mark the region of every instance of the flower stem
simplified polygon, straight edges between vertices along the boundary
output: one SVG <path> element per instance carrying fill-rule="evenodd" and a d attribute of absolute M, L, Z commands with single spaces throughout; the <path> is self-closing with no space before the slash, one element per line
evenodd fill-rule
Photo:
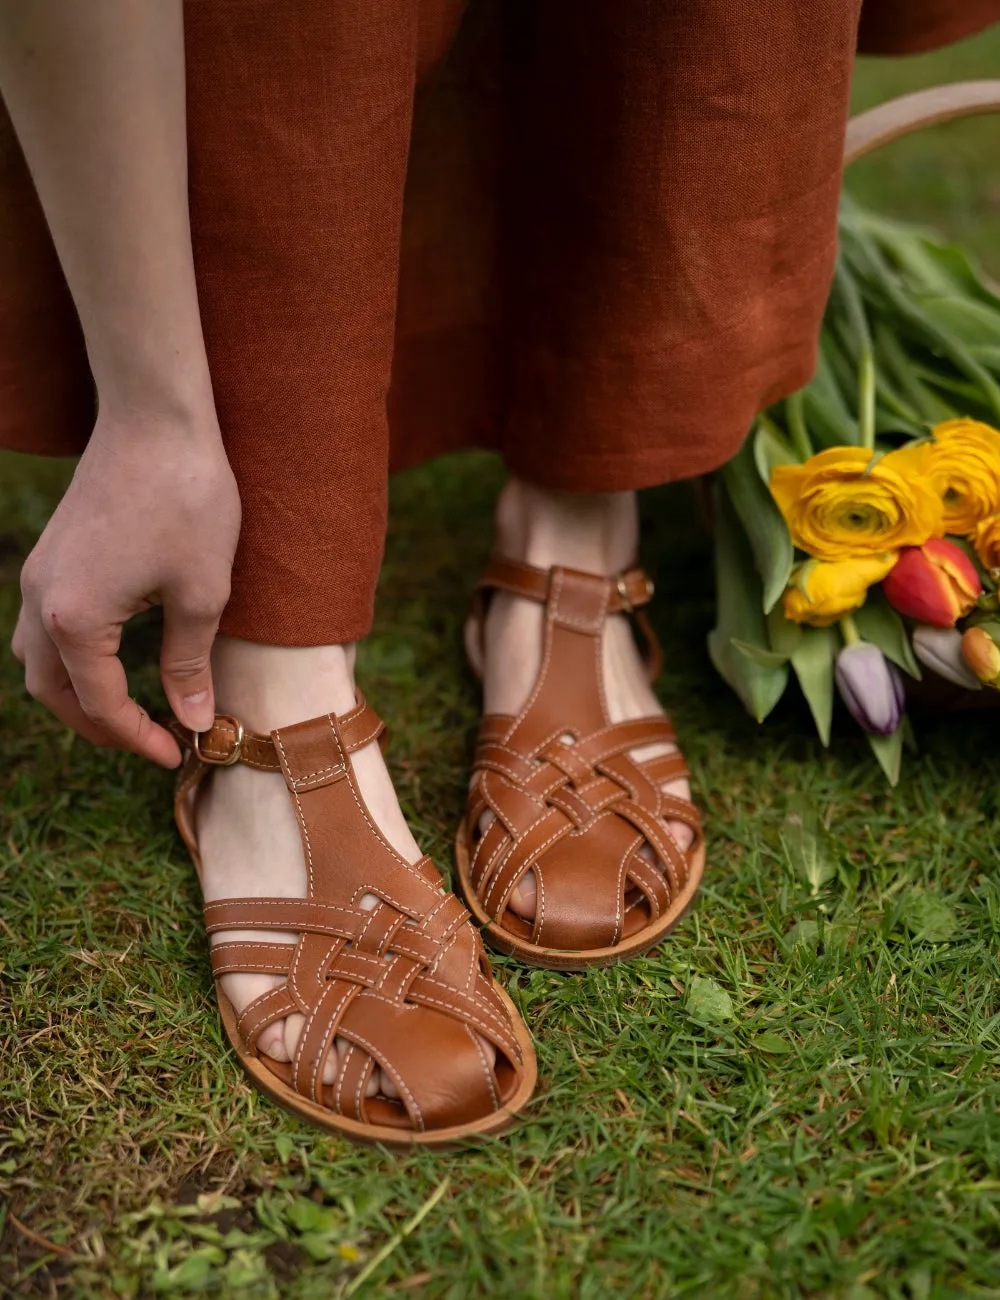
<path fill-rule="evenodd" d="M 873 350 L 870 344 L 862 348 L 859 363 L 859 430 L 861 447 L 874 450 L 875 445 L 876 393 L 876 380 Z"/>
<path fill-rule="evenodd" d="M 800 389 L 786 399 L 786 417 L 789 433 L 796 451 L 803 462 L 809 460 L 814 453 L 805 419 L 804 408 L 804 390 Z"/>
<path fill-rule="evenodd" d="M 844 639 L 845 645 L 850 646 L 861 643 L 861 637 L 856 625 L 854 618 L 849 614 L 845 614 L 839 621 L 841 632 Z"/>

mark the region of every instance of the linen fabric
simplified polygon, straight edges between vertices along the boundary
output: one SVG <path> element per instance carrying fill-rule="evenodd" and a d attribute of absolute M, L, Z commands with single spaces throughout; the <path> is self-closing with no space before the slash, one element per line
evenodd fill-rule
<path fill-rule="evenodd" d="M 843 138 L 860 3 L 856 0 L 426 0 L 296 0 L 190 0 L 186 7 L 192 228 L 202 312 L 220 420 L 244 504 L 244 521 L 223 632 L 275 644 L 346 643 L 368 631 L 384 538 L 388 470 L 471 444 L 499 449 L 513 473 L 544 486 L 584 492 L 636 488 L 708 472 L 735 453 L 756 411 L 808 381 L 833 263 Z M 93 420 L 93 387 L 76 316 L 10 123 L 0 112 L 0 446 L 59 455 L 81 451 Z M 1000 0 L 868 0 L 861 15 L 861 38 L 877 51 L 922 49 L 1000 18 Z"/>

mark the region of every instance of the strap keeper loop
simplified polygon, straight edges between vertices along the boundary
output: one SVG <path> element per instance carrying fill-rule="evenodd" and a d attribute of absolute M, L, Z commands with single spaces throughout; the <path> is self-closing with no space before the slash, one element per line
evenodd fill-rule
<path fill-rule="evenodd" d="M 218 717 L 212 729 L 207 732 L 192 732 L 192 748 L 197 758 L 204 764 L 227 767 L 234 765 L 241 760 L 245 731 L 243 724 L 237 719 L 227 715 Z M 230 753 L 222 757 L 202 750 L 201 743 L 203 736 L 207 736 L 219 722 L 230 723 L 234 731 L 234 740 L 232 749 Z"/>

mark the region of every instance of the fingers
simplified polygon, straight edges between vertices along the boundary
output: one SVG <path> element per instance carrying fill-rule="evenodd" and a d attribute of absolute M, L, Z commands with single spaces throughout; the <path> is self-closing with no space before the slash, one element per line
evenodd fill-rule
<path fill-rule="evenodd" d="M 23 657 L 27 690 L 66 724 L 97 745 L 113 745 L 134 752 L 170 769 L 178 765 L 181 757 L 177 743 L 166 730 L 153 722 L 129 695 L 124 669 L 117 656 L 117 637 L 114 632 L 99 635 L 87 626 L 86 619 L 66 605 L 50 604 L 39 611 L 26 602 L 15 633 L 16 651 Z"/>
<path fill-rule="evenodd" d="M 96 745 L 107 745 L 113 743 L 107 733 L 88 718 L 81 708 L 58 650 L 44 632 L 39 622 L 27 616 L 22 608 L 12 644 L 13 653 L 25 666 L 25 683 L 27 691 L 65 724 Z"/>
<path fill-rule="evenodd" d="M 211 652 L 225 600 L 207 602 L 200 607 L 164 599 L 164 625 L 161 655 L 161 677 L 164 689 L 175 716 L 185 725 L 196 731 L 207 731 L 212 725 L 215 714 L 214 693 L 211 669 Z"/>
<path fill-rule="evenodd" d="M 110 738 L 110 743 L 148 758 L 164 767 L 174 768 L 182 761 L 178 744 L 166 729 L 153 722 L 147 713 L 130 697 L 124 668 L 117 655 L 117 647 L 100 647 L 58 632 L 54 639 L 82 712 Z"/>

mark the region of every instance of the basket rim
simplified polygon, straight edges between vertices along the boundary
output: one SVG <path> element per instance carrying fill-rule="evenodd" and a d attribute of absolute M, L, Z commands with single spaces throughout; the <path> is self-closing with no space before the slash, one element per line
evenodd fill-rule
<path fill-rule="evenodd" d="M 848 122 L 845 140 L 844 167 L 883 145 L 925 127 L 971 116 L 1000 111 L 1000 79 L 961 81 L 939 85 L 897 97 L 854 116 Z"/>

